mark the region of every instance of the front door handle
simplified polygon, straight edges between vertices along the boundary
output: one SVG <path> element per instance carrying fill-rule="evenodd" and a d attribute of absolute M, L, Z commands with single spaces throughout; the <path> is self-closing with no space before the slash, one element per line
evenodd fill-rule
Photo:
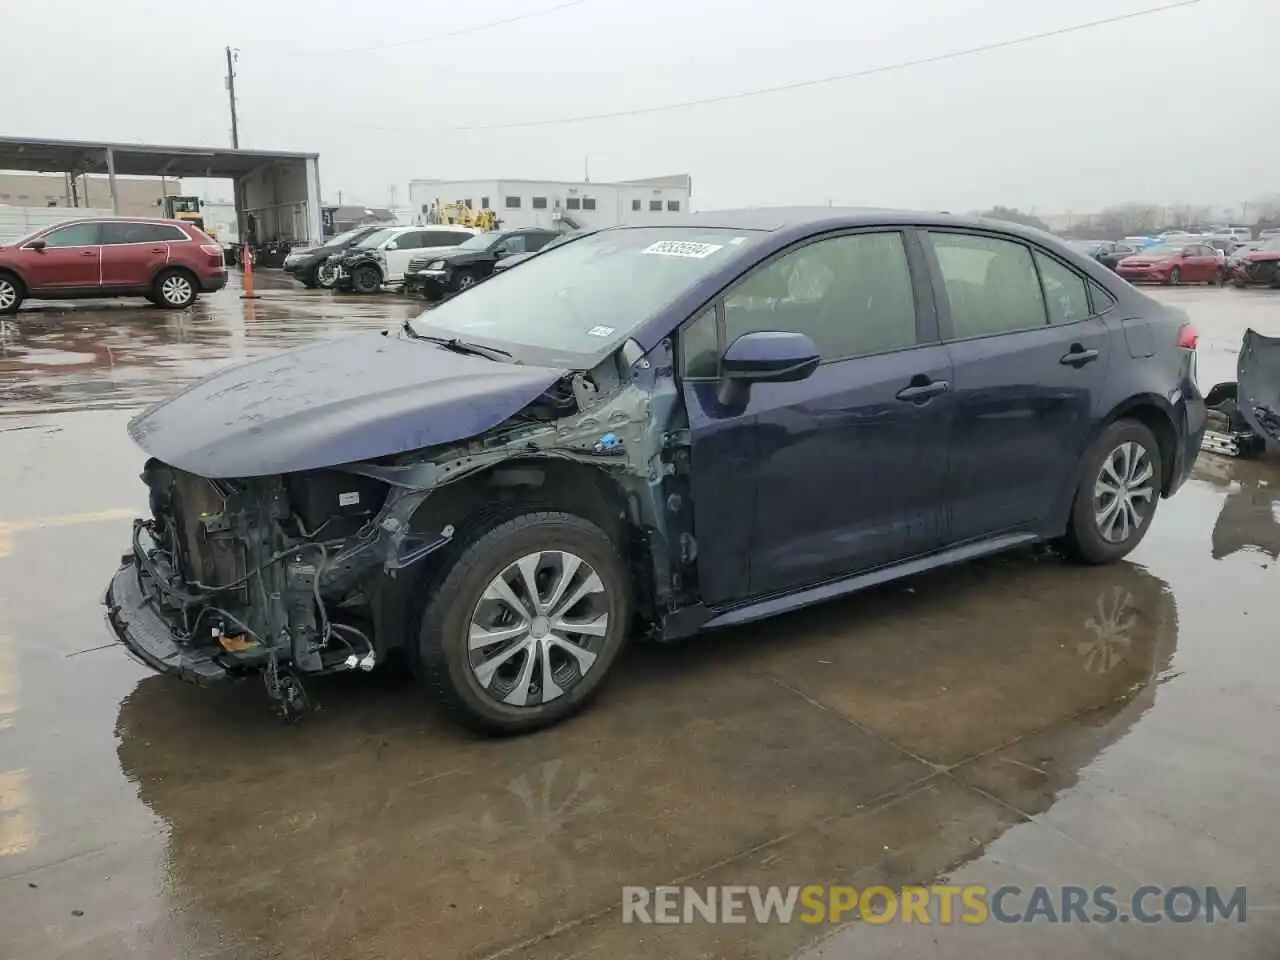
<path fill-rule="evenodd" d="M 1064 365 L 1068 365 L 1079 368 L 1099 358 L 1099 352 L 1095 349 L 1081 349 L 1076 347 L 1060 358 L 1059 362 Z"/>
<path fill-rule="evenodd" d="M 896 398 L 903 401 L 920 403 L 928 400 L 947 391 L 949 387 L 949 382 L 940 380 L 935 380 L 924 383 L 914 383 L 910 386 L 904 388 L 896 393 Z"/>

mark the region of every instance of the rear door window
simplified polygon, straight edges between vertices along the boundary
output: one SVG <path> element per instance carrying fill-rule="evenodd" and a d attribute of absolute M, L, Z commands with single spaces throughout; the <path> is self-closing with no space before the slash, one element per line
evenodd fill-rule
<path fill-rule="evenodd" d="M 1039 272 L 1050 322 L 1058 324 L 1069 323 L 1084 319 L 1090 315 L 1089 303 L 1086 283 L 1079 275 L 1052 258 L 1037 251 L 1034 256 Z"/>
<path fill-rule="evenodd" d="M 172 225 L 123 222 L 104 222 L 102 226 L 101 243 L 105 245 L 118 245 L 138 243 L 153 243 L 182 241 L 188 239 L 181 229 Z"/>
<path fill-rule="evenodd" d="M 1042 327 L 1049 321 L 1037 271 L 1029 248 L 1020 242 L 980 235 L 929 231 L 927 235 L 937 260 L 944 288 L 941 292 L 950 308 L 951 339 L 967 339 Z"/>

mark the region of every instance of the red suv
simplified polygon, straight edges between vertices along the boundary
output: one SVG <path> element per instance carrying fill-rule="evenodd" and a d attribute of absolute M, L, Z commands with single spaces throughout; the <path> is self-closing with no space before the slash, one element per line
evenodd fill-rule
<path fill-rule="evenodd" d="M 227 274 L 221 246 L 192 224 L 174 220 L 112 218 L 99 220 L 73 220 L 53 226 L 0 246 L 0 314 L 16 312 L 24 299 L 65 299 L 106 297 L 141 296 L 162 307 L 177 309 L 189 306 L 201 292 L 213 292 L 226 286 Z"/>

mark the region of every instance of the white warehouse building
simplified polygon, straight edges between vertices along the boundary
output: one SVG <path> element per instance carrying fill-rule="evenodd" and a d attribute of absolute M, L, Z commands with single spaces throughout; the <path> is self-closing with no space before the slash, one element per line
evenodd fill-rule
<path fill-rule="evenodd" d="M 502 228 L 538 227 L 567 230 L 601 228 L 620 224 L 653 222 L 689 211 L 691 200 L 691 178 L 686 174 L 617 182 L 574 182 L 510 179 L 453 181 L 420 179 L 409 182 L 409 195 L 416 219 L 426 221 L 443 205 L 460 204 L 475 210 L 493 210 Z"/>

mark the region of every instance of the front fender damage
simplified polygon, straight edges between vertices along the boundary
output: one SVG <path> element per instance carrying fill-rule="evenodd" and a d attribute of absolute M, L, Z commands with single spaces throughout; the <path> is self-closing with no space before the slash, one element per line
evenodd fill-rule
<path fill-rule="evenodd" d="M 670 345 L 665 342 L 645 357 L 634 348 L 626 377 L 610 376 L 602 370 L 568 375 L 565 386 L 572 395 L 574 412 L 554 420 L 530 420 L 519 414 L 477 438 L 385 461 L 358 462 L 337 469 L 386 483 L 391 490 L 381 512 L 369 525 L 370 536 L 340 552 L 322 586 L 325 595 L 342 595 L 377 567 L 391 576 L 449 544 L 462 517 L 425 533 L 414 521 L 422 505 L 443 488 L 512 461 L 561 460 L 590 465 L 608 473 L 626 495 L 629 523 L 644 534 L 653 571 L 654 599 L 669 607 L 682 579 L 672 568 L 691 563 L 696 551 L 689 524 L 680 521 L 688 501 L 671 478 L 680 471 L 679 440 L 685 429 L 684 415 L 672 369 Z"/>

